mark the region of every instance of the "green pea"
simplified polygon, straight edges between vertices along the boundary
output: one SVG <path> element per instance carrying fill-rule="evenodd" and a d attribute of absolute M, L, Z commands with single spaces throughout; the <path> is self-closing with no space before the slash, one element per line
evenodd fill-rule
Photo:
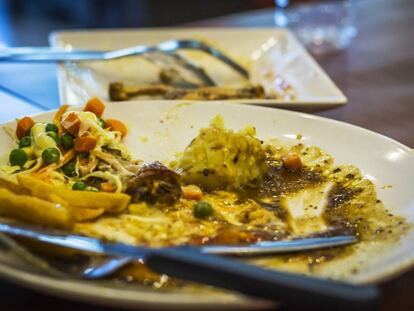
<path fill-rule="evenodd" d="M 48 131 L 46 134 L 53 139 L 56 143 L 57 144 L 59 144 L 59 137 L 57 133 L 52 131 Z"/>
<path fill-rule="evenodd" d="M 75 182 L 72 186 L 72 190 L 77 190 L 82 191 L 86 189 L 87 187 L 87 185 L 83 182 Z"/>
<path fill-rule="evenodd" d="M 209 216 L 214 212 L 213 208 L 211 204 L 205 201 L 200 201 L 195 204 L 194 205 L 194 209 L 193 213 L 196 218 L 205 218 Z"/>
<path fill-rule="evenodd" d="M 26 136 L 22 137 L 19 143 L 19 148 L 30 147 L 32 142 L 32 140 L 30 136 Z"/>
<path fill-rule="evenodd" d="M 73 136 L 67 133 L 65 133 L 61 136 L 60 141 L 61 139 L 61 144 L 65 150 L 69 150 L 69 149 L 73 148 Z"/>
<path fill-rule="evenodd" d="M 15 149 L 11 151 L 9 157 L 9 161 L 12 166 L 23 166 L 26 162 L 28 159 L 28 157 L 24 150 L 20 149 Z"/>
<path fill-rule="evenodd" d="M 98 124 L 101 126 L 99 127 L 106 128 L 106 121 L 102 118 L 98 117 Z"/>
<path fill-rule="evenodd" d="M 53 123 L 48 123 L 45 128 L 46 133 L 47 132 L 51 132 L 49 131 L 53 132 L 58 133 L 58 129 L 57 125 L 56 125 Z"/>
<path fill-rule="evenodd" d="M 60 153 L 58 149 L 56 148 L 48 148 L 44 150 L 41 155 L 43 160 L 46 164 L 57 163 L 60 157 Z"/>
<path fill-rule="evenodd" d="M 73 177 L 76 176 L 76 163 L 74 161 L 70 161 L 61 167 L 62 172 L 67 176 L 69 177 Z"/>

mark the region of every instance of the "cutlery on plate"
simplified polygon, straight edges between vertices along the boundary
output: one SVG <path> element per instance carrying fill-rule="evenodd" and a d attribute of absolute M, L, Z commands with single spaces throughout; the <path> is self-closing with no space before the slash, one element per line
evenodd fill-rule
<path fill-rule="evenodd" d="M 195 247 L 175 247 L 155 249 L 115 243 L 106 243 L 96 239 L 77 235 L 63 235 L 46 230 L 42 230 L 29 226 L 0 223 L 0 232 L 17 236 L 21 236 L 43 242 L 88 252 L 118 257 L 124 257 L 136 259 L 144 259 L 146 265 L 154 271 L 174 277 L 231 290 L 250 296 L 304 306 L 314 306 L 327 308 L 365 310 L 373 308 L 378 304 L 379 290 L 373 286 L 359 286 L 328 280 L 269 270 L 246 264 L 233 259 L 229 259 L 201 252 Z"/>
<path fill-rule="evenodd" d="M 239 246 L 215 245 L 208 245 L 196 248 L 199 252 L 220 255 L 229 255 L 246 256 L 287 253 L 341 246 L 351 244 L 358 241 L 354 236 L 337 236 L 335 237 L 313 238 L 296 239 L 294 240 L 261 242 L 249 245 Z M 74 269 L 73 265 L 67 266 L 67 265 L 59 267 L 62 272 L 70 275 L 86 279 L 99 279 L 108 277 L 137 259 L 122 257 L 109 257 L 109 258 L 98 260 L 91 263 L 83 264 Z M 10 248 L 15 249 L 18 247 L 14 242 L 11 246 L 12 241 L 5 241 L 3 234 L 0 238 L 2 242 L 7 244 Z M 29 253 L 29 261 L 33 264 L 33 255 Z M 20 253 L 24 250 L 17 250 Z M 74 266 L 79 266 L 77 262 Z M 20 257 L 28 257 L 24 255 Z"/>
<path fill-rule="evenodd" d="M 68 51 L 63 48 L 47 47 L 32 47 L 6 48 L 0 50 L 0 61 L 9 62 L 45 62 L 68 61 L 85 61 L 98 60 L 102 61 L 107 60 L 116 59 L 129 56 L 135 56 L 147 54 L 154 52 L 160 52 L 171 55 L 181 65 L 190 70 L 195 74 L 207 85 L 214 85 L 214 83 L 202 68 L 194 64 L 182 56 L 173 52 L 182 49 L 199 50 L 216 58 L 232 68 L 245 78 L 249 78 L 249 72 L 240 64 L 219 50 L 198 40 L 168 40 L 155 45 L 139 45 L 122 49 L 110 51 L 78 50 L 72 50 Z"/>
<path fill-rule="evenodd" d="M 355 236 L 335 236 L 333 237 L 309 238 L 281 241 L 265 241 L 247 245 L 241 245 L 237 246 L 231 245 L 205 245 L 197 247 L 191 247 L 202 253 L 218 255 L 227 255 L 246 256 L 272 254 L 276 254 L 296 252 L 326 248 L 346 245 L 358 242 Z M 110 275 L 135 260 L 132 258 L 120 257 L 122 258 L 110 258 L 105 262 L 94 266 L 84 270 L 83 277 L 89 279 L 99 279 Z M 177 247 L 175 248 L 185 250 L 188 246 Z"/>
<path fill-rule="evenodd" d="M 341 246 L 351 244 L 357 242 L 356 236 L 334 236 L 332 237 L 310 238 L 305 238 L 281 241 L 265 241 L 247 245 L 206 245 L 196 248 L 199 252 L 220 255 L 252 256 L 256 255 L 275 254 L 287 253 Z M 60 266 L 59 268 L 63 273 L 81 278 L 90 279 L 98 279 L 107 277 L 134 261 L 134 258 L 120 257 L 110 257 L 93 261 L 92 262 L 82 263 L 77 262 L 73 264 Z M 32 264 L 39 266 L 38 261 L 43 259 L 35 256 L 18 245 L 4 235 L 0 235 L 0 241 L 4 243 Z M 47 263 L 43 262 L 43 266 L 51 268 Z M 10 229 L 6 226 L 5 230 Z M 0 225 L 0 233 L 2 228 Z"/>

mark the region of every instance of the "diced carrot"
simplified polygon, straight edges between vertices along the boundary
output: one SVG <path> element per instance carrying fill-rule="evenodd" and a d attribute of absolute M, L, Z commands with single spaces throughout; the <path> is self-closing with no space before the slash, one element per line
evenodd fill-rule
<path fill-rule="evenodd" d="M 18 120 L 16 128 L 16 136 L 20 139 L 25 136 L 28 130 L 32 128 L 35 123 L 33 119 L 30 117 L 26 116 Z"/>
<path fill-rule="evenodd" d="M 88 111 L 94 113 L 97 117 L 101 117 L 105 109 L 105 105 L 99 98 L 95 97 L 94 97 L 87 102 L 83 110 L 86 111 Z"/>
<path fill-rule="evenodd" d="M 69 105 L 61 105 L 58 110 L 54 116 L 53 120 L 54 122 L 54 124 L 56 124 L 58 128 L 58 134 L 62 134 L 63 130 L 61 123 L 62 116 L 66 111 L 68 109 Z"/>
<path fill-rule="evenodd" d="M 300 158 L 299 155 L 293 152 L 289 152 L 289 153 L 282 157 L 282 162 L 283 166 L 290 169 L 297 170 L 302 168 L 302 163 Z"/>
<path fill-rule="evenodd" d="M 126 125 L 122 122 L 118 120 L 114 119 L 107 119 L 106 121 L 106 125 L 110 130 L 115 131 L 119 131 L 121 134 L 123 139 L 127 134 L 127 130 L 128 132 Z"/>
<path fill-rule="evenodd" d="M 75 151 L 80 152 L 87 152 L 94 149 L 97 143 L 97 139 L 95 137 L 91 136 L 85 136 L 77 138 L 74 141 L 74 147 Z"/>
<path fill-rule="evenodd" d="M 62 127 L 68 132 L 73 135 L 75 135 L 78 133 L 80 125 L 80 120 L 76 114 L 75 113 L 71 113 L 67 115 L 61 122 Z"/>
<path fill-rule="evenodd" d="M 201 189 L 198 187 L 194 185 L 189 185 L 185 186 L 182 186 L 181 188 L 183 196 L 183 198 L 191 200 L 199 200 L 201 199 L 203 194 Z"/>
<path fill-rule="evenodd" d="M 116 189 L 114 185 L 108 182 L 105 182 L 100 184 L 100 190 L 104 192 L 115 192 Z"/>

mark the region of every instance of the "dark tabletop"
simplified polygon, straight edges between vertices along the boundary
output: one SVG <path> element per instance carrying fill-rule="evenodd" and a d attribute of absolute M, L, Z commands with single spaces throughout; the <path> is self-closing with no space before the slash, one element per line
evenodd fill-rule
<path fill-rule="evenodd" d="M 344 51 L 322 57 L 318 57 L 318 61 L 347 96 L 350 102 L 343 107 L 316 113 L 324 116 L 347 122 L 367 128 L 395 139 L 413 148 L 414 146 L 414 1 L 406 0 L 383 1 L 379 0 L 358 1 L 355 5 L 359 33 L 349 48 Z M 53 108 L 58 105 L 57 87 L 53 65 L 25 65 L 1 64 L 0 69 L 0 85 L 34 101 L 33 106 Z M 20 288 L 5 282 L 0 282 L 1 310 L 42 310 L 54 309 L 65 310 L 97 310 L 102 308 L 95 307 L 51 297 Z M 383 301 L 381 310 L 414 310 L 414 271 L 409 271 L 402 275 L 381 285 L 383 292 Z M 273 26 L 273 9 L 267 9 L 197 22 L 184 26 L 217 26 L 264 27 Z M 2 95 L 0 87 L 0 100 Z"/>

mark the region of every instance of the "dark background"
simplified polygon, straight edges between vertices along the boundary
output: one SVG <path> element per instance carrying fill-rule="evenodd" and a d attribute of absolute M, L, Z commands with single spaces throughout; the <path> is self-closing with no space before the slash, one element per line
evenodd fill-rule
<path fill-rule="evenodd" d="M 54 30 L 75 29 L 155 27 L 171 26 L 242 12 L 266 8 L 275 8 L 274 0 L 0 0 L 0 47 L 31 46 L 48 46 L 48 34 Z M 43 109 L 52 109 L 56 107 L 59 101 L 55 72 L 55 64 L 19 63 L 0 63 L 0 100 L 2 99 L 1 92 L 10 94 L 26 102 Z"/>
<path fill-rule="evenodd" d="M 93 28 L 113 28 L 166 26 L 250 10 L 274 6 L 274 0 L 0 0 L 0 45 L 12 46 L 27 45 L 48 45 L 47 38 L 49 32 L 56 29 Z"/>

